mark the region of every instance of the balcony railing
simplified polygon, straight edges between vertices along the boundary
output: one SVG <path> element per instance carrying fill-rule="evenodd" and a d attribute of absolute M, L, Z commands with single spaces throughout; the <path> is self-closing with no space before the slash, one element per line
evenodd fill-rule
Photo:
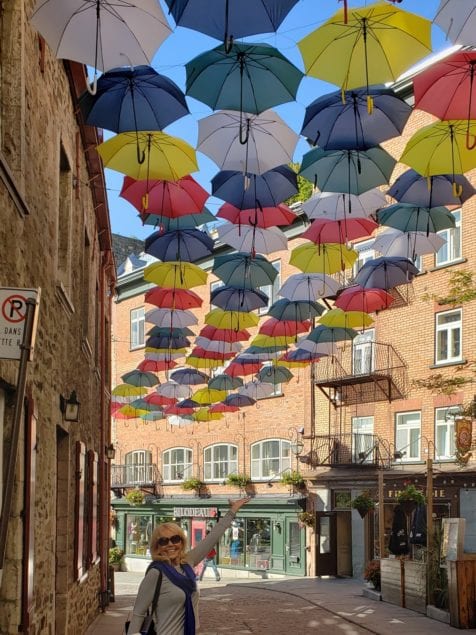
<path fill-rule="evenodd" d="M 156 491 L 158 485 L 162 483 L 162 479 L 156 464 L 149 463 L 145 464 L 111 465 L 111 489 L 116 490 L 121 490 L 127 488 L 150 488 Z"/>
<path fill-rule="evenodd" d="M 314 466 L 354 466 L 358 465 L 370 467 L 376 467 L 382 460 L 379 450 L 379 439 L 378 435 L 358 433 L 348 433 L 337 435 L 317 435 L 311 441 Z"/>

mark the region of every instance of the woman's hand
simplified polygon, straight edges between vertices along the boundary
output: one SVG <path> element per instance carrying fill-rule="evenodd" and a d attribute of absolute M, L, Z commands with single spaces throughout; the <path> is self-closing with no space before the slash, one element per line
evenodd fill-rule
<path fill-rule="evenodd" d="M 234 500 L 229 499 L 230 510 L 234 513 L 236 514 L 242 506 L 249 502 L 251 498 L 252 497 L 246 497 L 236 500 L 232 501 Z"/>

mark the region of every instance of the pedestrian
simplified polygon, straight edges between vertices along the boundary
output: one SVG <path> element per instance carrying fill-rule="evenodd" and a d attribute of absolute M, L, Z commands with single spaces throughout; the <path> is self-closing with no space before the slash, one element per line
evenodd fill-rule
<path fill-rule="evenodd" d="M 198 580 L 202 581 L 206 569 L 209 565 L 212 568 L 215 575 L 216 581 L 220 581 L 221 578 L 215 560 L 217 553 L 215 548 L 213 547 L 208 553 L 205 558 L 203 567 Z M 207 536 L 210 532 L 210 530 L 207 530 Z"/>
<path fill-rule="evenodd" d="M 176 523 L 162 523 L 153 530 L 150 546 L 152 561 L 139 588 L 128 630 L 128 635 L 140 635 L 142 624 L 153 601 L 156 590 L 160 589 L 153 617 L 157 635 L 195 635 L 198 624 L 198 594 L 193 567 L 204 559 L 231 524 L 240 508 L 251 499 L 244 498 L 229 502 L 230 510 L 220 520 L 205 538 L 194 549 L 187 551 L 185 532 Z"/>

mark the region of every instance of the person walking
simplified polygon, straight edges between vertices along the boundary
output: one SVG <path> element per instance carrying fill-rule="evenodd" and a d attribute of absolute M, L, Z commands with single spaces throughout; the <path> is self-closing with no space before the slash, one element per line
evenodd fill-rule
<path fill-rule="evenodd" d="M 215 575 L 216 581 L 220 581 L 221 578 L 219 573 L 215 559 L 217 553 L 215 548 L 213 547 L 209 552 L 205 558 L 203 567 L 198 580 L 202 581 L 206 569 L 209 565 L 212 568 Z M 208 529 L 207 536 L 210 532 Z"/>
<path fill-rule="evenodd" d="M 131 620 L 127 631 L 128 635 L 140 635 L 141 628 L 148 611 L 152 604 L 157 590 L 159 591 L 153 618 L 157 635 L 195 635 L 198 625 L 198 593 L 195 573 L 193 568 L 207 556 L 232 522 L 240 508 L 251 499 L 247 497 L 233 501 L 229 499 L 230 509 L 226 514 L 194 549 L 187 551 L 187 541 L 183 529 L 175 523 L 161 523 L 153 531 L 150 543 L 152 561 L 140 585 L 134 606 Z"/>

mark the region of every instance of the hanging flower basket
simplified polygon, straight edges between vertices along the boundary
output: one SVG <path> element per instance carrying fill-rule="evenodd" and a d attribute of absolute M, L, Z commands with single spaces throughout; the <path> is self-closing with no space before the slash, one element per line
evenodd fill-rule
<path fill-rule="evenodd" d="M 425 504 L 426 500 L 424 495 L 421 490 L 417 489 L 414 484 L 409 484 L 397 495 L 397 500 L 400 506 L 405 513 L 409 515 L 415 510 L 417 506 Z"/>
<path fill-rule="evenodd" d="M 351 501 L 351 507 L 357 510 L 362 519 L 367 515 L 369 511 L 375 509 L 375 503 L 369 491 L 365 491 Z"/>

